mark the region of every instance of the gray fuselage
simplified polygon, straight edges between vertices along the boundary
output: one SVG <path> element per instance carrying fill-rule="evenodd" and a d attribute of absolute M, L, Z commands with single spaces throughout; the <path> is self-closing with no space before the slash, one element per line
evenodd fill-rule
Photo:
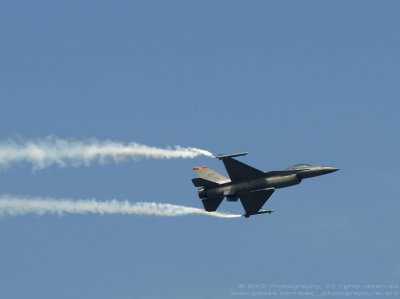
<path fill-rule="evenodd" d="M 278 171 L 266 172 L 265 177 L 252 180 L 248 180 L 240 182 L 228 182 L 212 188 L 202 188 L 198 189 L 200 199 L 201 198 L 220 198 L 226 196 L 229 201 L 236 201 L 241 192 L 249 192 L 257 190 L 273 188 L 276 189 L 292 186 L 299 184 L 303 179 L 327 174 L 338 170 L 338 168 L 331 167 L 311 166 L 298 168 L 294 167 L 286 170 Z"/>

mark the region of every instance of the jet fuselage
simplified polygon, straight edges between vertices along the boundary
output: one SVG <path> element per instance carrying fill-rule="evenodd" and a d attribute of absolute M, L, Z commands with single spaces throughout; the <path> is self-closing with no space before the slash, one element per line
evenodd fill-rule
<path fill-rule="evenodd" d="M 192 169 L 198 174 L 198 178 L 192 179 L 192 183 L 198 188 L 198 195 L 202 200 L 205 210 L 209 212 L 216 211 L 221 202 L 225 197 L 229 201 L 237 201 L 239 197 L 245 211 L 244 217 L 248 217 L 254 215 L 274 212 L 271 210 L 261 210 L 262 207 L 274 192 L 277 189 L 293 186 L 299 184 L 303 179 L 328 174 L 340 169 L 333 167 L 314 166 L 307 164 L 299 164 L 283 170 L 264 172 L 250 166 L 233 158 L 248 154 L 246 152 L 236 154 L 215 156 L 215 158 L 222 160 L 229 176 L 228 178 L 205 166 L 199 166 Z"/>
<path fill-rule="evenodd" d="M 271 172 L 266 172 L 264 178 L 233 183 L 229 182 L 225 183 L 213 188 L 200 188 L 198 191 L 200 198 L 214 198 L 227 197 L 228 201 L 235 201 L 238 199 L 238 195 L 242 192 L 251 192 L 252 190 L 256 190 L 272 188 L 277 189 L 293 186 L 301 183 L 302 179 L 318 176 L 330 173 L 338 170 L 338 168 L 330 167 L 311 166 L 310 168 L 295 170 L 287 170 Z"/>

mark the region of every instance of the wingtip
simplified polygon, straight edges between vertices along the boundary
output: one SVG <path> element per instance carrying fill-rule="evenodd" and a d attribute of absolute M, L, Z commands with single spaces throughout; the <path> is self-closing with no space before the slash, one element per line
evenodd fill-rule
<path fill-rule="evenodd" d="M 253 215 L 266 214 L 270 214 L 276 211 L 274 210 L 260 210 L 260 211 L 253 213 L 246 213 L 242 215 L 243 217 L 248 218 Z"/>
<path fill-rule="evenodd" d="M 235 157 L 239 156 L 243 156 L 249 154 L 249 152 L 239 152 L 241 153 L 229 154 L 221 154 L 214 156 L 216 158 L 221 160 L 227 158 Z"/>

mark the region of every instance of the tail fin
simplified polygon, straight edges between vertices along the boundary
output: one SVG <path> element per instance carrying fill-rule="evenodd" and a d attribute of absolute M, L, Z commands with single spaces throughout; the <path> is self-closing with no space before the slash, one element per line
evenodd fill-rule
<path fill-rule="evenodd" d="M 196 167 L 192 169 L 198 174 L 199 178 L 212 182 L 213 182 L 217 184 L 222 184 L 230 181 L 229 179 L 225 177 L 213 170 L 205 166 L 201 166 L 203 167 Z"/>
<path fill-rule="evenodd" d="M 198 174 L 199 178 L 191 179 L 195 187 L 199 187 L 212 188 L 224 183 L 230 182 L 230 179 L 227 178 L 207 167 L 203 166 L 201 167 L 197 167 L 192 169 Z M 202 198 L 202 202 L 206 211 L 212 212 L 217 210 L 222 201 L 224 197 L 218 198 Z"/>
<path fill-rule="evenodd" d="M 214 182 L 201 178 L 193 178 L 192 181 L 195 187 L 203 187 L 210 188 L 215 187 L 219 185 L 219 183 Z"/>

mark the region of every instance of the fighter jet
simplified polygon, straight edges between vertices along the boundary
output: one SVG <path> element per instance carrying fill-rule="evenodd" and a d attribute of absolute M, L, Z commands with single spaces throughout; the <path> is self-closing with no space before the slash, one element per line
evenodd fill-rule
<path fill-rule="evenodd" d="M 302 179 L 328 174 L 339 170 L 339 168 L 323 166 L 314 166 L 306 164 L 299 164 L 283 170 L 264 172 L 243 163 L 232 157 L 245 156 L 249 152 L 242 152 L 242 153 L 214 156 L 218 159 L 222 161 L 230 178 L 227 178 L 213 170 L 205 166 L 197 167 L 193 168 L 199 177 L 192 179 L 194 186 L 198 187 L 198 194 L 204 206 L 205 210 L 211 212 L 216 210 L 226 196 L 227 201 L 236 201 L 240 200 L 245 211 L 244 217 L 248 218 L 252 215 L 275 212 L 272 210 L 260 210 L 273 193 L 277 189 L 293 186 L 301 183 Z"/>

